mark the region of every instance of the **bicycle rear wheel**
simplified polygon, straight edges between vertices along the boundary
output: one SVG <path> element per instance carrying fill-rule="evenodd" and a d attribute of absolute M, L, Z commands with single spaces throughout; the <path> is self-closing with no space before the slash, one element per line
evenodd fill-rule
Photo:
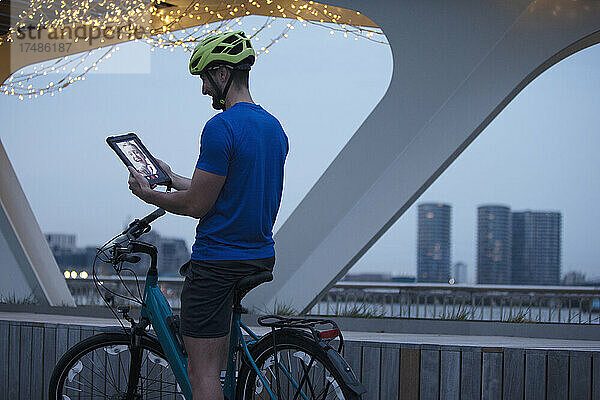
<path fill-rule="evenodd" d="M 279 368 L 275 368 L 275 355 L 272 336 L 267 340 L 262 340 L 251 349 L 251 355 L 268 383 L 271 390 L 278 400 L 355 400 L 360 398 L 344 382 L 340 374 L 334 367 L 324 350 L 314 340 L 293 330 L 275 330 L 275 339 L 277 346 L 277 360 Z M 247 360 L 244 360 L 238 377 L 236 400 L 267 400 L 271 399 L 266 389 L 254 370 L 249 366 Z"/>
<path fill-rule="evenodd" d="M 131 337 L 124 333 L 102 333 L 88 338 L 78 343 L 67 351 L 56 365 L 51 378 L 49 388 L 49 400 L 100 399 L 112 399 L 117 400 L 126 399 L 127 386 L 130 366 L 130 349 Z M 142 353 L 140 376 L 140 380 L 137 384 L 136 394 L 132 400 L 160 399 L 181 400 L 185 398 L 165 357 L 159 342 L 151 337 L 143 337 L 141 341 Z"/>

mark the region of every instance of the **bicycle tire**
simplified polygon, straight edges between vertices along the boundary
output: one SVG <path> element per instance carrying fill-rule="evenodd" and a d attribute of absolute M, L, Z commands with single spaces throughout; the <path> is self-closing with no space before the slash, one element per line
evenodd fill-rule
<path fill-rule="evenodd" d="M 250 352 L 258 367 L 270 384 L 270 388 L 278 400 L 300 400 L 305 398 L 297 392 L 297 386 L 303 381 L 304 373 L 308 368 L 310 373 L 303 387 L 304 394 L 311 400 L 357 400 L 361 397 L 349 389 L 323 349 L 310 337 L 300 330 L 280 329 L 274 332 L 277 348 L 278 360 L 292 377 L 296 383 L 296 387 L 285 373 L 279 369 L 279 390 L 276 383 L 277 379 L 272 367 L 274 363 L 273 337 L 269 336 L 267 340 L 261 340 L 252 347 Z M 253 368 L 249 366 L 247 360 L 243 360 L 237 384 L 236 395 L 236 400 L 271 400 Z"/>
<path fill-rule="evenodd" d="M 129 369 L 129 346 L 131 342 L 131 336 L 125 333 L 115 333 L 98 334 L 85 339 L 69 349 L 61 358 L 54 369 L 49 385 L 49 400 L 102 399 L 125 399 Z M 170 399 L 180 400 L 185 398 L 179 387 L 163 352 L 160 343 L 155 338 L 144 336 L 141 340 L 141 346 L 143 350 L 140 379 L 134 400 L 151 398 Z"/>

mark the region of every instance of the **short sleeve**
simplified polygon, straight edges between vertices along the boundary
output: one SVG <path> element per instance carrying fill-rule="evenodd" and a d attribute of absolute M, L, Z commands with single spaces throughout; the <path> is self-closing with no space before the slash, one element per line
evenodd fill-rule
<path fill-rule="evenodd" d="M 226 176 L 228 171 L 229 162 L 231 158 L 232 146 L 232 138 L 231 133 L 226 124 L 222 119 L 217 116 L 207 122 L 203 130 L 200 141 L 200 154 L 197 163 L 196 168 L 221 176 Z"/>

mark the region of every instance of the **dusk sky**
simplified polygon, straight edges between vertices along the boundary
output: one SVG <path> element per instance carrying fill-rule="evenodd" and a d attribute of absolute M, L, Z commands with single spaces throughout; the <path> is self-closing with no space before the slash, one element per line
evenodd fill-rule
<path fill-rule="evenodd" d="M 133 197 L 127 187 L 127 170 L 105 143 L 105 137 L 135 131 L 154 155 L 168 162 L 176 172 L 190 176 L 197 160 L 199 135 L 206 120 L 215 114 L 209 98 L 201 95 L 201 81 L 187 72 L 189 54 L 180 50 L 151 52 L 145 44 L 124 44 L 106 66 L 56 96 L 20 101 L 14 97 L 0 96 L 1 139 L 44 233 L 76 233 L 79 245 L 98 245 L 113 236 L 127 220 L 144 215 L 154 208 Z M 514 210 L 559 210 L 563 217 L 562 271 L 580 270 L 590 277 L 600 277 L 600 248 L 596 235 L 600 222 L 599 159 L 600 137 L 600 45 L 583 50 L 554 66 L 525 88 L 357 264 L 351 272 L 384 272 L 407 275 L 416 275 L 416 209 L 420 202 L 442 202 L 452 205 L 452 262 L 465 262 L 473 279 L 476 256 L 476 216 L 478 204 L 502 204 Z M 277 230 L 383 96 L 391 79 L 392 63 L 390 47 L 363 39 L 354 40 L 320 27 L 297 25 L 290 35 L 258 59 L 251 74 L 251 91 L 256 102 L 279 118 L 290 140 L 290 153 L 287 161 L 284 195 L 276 227 Z M 153 226 L 161 235 L 184 238 L 191 246 L 196 222 L 190 218 L 169 215 L 158 220 Z M 263 22 L 264 18 L 249 17 L 241 28 L 249 30 Z M 281 33 L 281 22 L 264 35 L 260 42 Z"/>

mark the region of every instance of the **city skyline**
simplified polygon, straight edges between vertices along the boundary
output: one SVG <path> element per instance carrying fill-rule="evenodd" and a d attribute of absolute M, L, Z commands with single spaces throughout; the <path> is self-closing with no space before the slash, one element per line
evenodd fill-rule
<path fill-rule="evenodd" d="M 59 268 L 66 278 L 75 278 L 79 276 L 87 279 L 92 274 L 92 266 L 97 255 L 97 250 L 102 244 L 91 246 L 77 246 L 77 234 L 51 232 L 53 233 L 43 233 Z M 166 276 L 179 276 L 179 268 L 190 259 L 191 251 L 184 238 L 172 237 L 166 237 L 153 230 L 141 236 L 139 239 L 155 246 L 158 251 L 157 265 L 162 274 Z M 141 255 L 141 262 L 127 266 L 138 274 L 144 274 L 150 261 L 149 255 Z M 111 265 L 104 263 L 98 258 L 97 263 L 98 274 L 114 275 L 114 271 Z M 80 276 L 83 271 L 86 276 Z"/>

